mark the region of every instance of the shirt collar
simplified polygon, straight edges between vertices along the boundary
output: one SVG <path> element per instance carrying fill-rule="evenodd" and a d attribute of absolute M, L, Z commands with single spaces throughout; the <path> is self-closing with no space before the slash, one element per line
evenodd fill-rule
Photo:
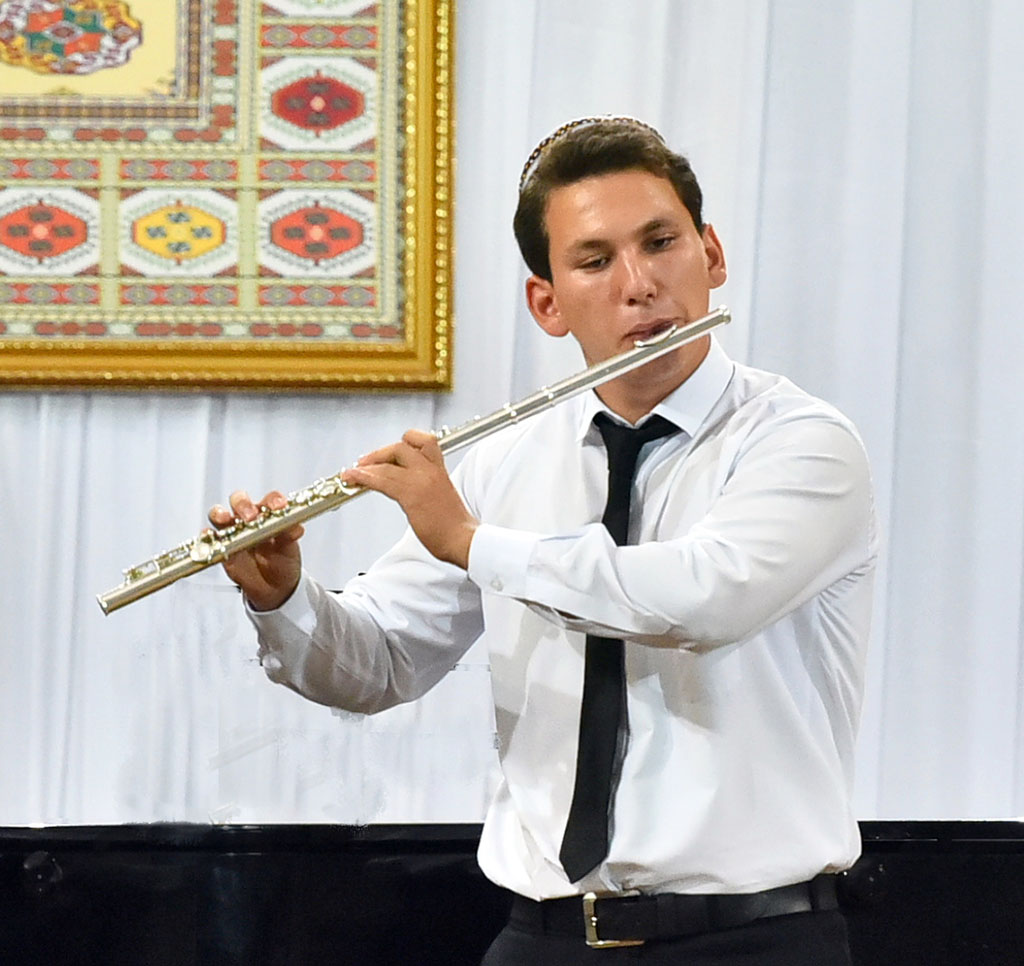
<path fill-rule="evenodd" d="M 734 373 L 734 364 L 712 335 L 708 354 L 695 371 L 675 390 L 655 407 L 651 412 L 661 415 L 672 422 L 692 438 L 726 388 Z M 625 422 L 605 406 L 594 390 L 581 395 L 576 439 L 582 441 L 591 427 L 594 415 L 599 412 L 607 412 L 620 422 Z"/>

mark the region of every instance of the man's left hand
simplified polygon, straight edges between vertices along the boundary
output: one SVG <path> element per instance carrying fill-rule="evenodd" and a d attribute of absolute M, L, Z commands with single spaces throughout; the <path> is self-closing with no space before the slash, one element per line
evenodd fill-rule
<path fill-rule="evenodd" d="M 341 475 L 345 483 L 357 485 L 380 492 L 396 501 L 402 508 L 413 530 L 426 549 L 437 558 L 467 569 L 469 550 L 478 522 L 469 512 L 450 479 L 436 437 L 429 433 L 410 429 L 403 436 L 401 442 L 376 450 L 360 458 L 356 465 Z"/>

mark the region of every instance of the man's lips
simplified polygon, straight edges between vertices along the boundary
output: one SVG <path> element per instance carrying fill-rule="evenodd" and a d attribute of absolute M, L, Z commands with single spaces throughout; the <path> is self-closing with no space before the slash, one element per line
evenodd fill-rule
<path fill-rule="evenodd" d="M 662 319 L 651 323 L 647 323 L 636 326 L 627 333 L 626 338 L 630 341 L 644 341 L 652 338 L 662 333 L 672 326 L 676 324 L 676 319 Z"/>

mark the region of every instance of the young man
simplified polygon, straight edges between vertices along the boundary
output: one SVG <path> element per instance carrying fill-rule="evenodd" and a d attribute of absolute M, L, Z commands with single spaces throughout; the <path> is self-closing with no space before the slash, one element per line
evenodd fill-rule
<path fill-rule="evenodd" d="M 846 418 L 782 378 L 733 363 L 709 336 L 476 445 L 450 478 L 433 436 L 417 431 L 363 458 L 345 479 L 397 499 L 411 523 L 405 538 L 338 598 L 301 572 L 297 529 L 225 564 L 247 597 L 267 675 L 316 701 L 369 713 L 416 698 L 438 681 L 481 634 L 489 647 L 503 779 L 486 818 L 478 859 L 487 875 L 516 894 L 512 918 L 484 960 L 487 966 L 588 962 L 835 964 L 850 962 L 832 876 L 856 861 L 860 842 L 850 800 L 876 547 L 870 478 L 862 443 Z M 634 342 L 707 314 L 710 292 L 727 277 L 722 245 L 701 214 L 701 193 L 688 163 L 636 119 L 591 119 L 570 123 L 540 144 L 524 171 L 514 228 L 530 270 L 525 294 L 534 319 L 551 336 L 573 335 L 590 365 L 632 348 Z M 218 525 L 259 512 L 244 491 L 209 516 Z M 262 502 L 279 507 L 285 498 L 272 492 Z"/>

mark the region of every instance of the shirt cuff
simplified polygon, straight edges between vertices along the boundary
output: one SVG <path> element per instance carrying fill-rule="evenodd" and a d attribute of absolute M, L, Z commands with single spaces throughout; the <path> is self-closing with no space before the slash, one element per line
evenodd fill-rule
<path fill-rule="evenodd" d="M 264 617 L 282 618 L 305 633 L 311 634 L 316 622 L 316 617 L 309 592 L 310 578 L 303 569 L 299 581 L 291 595 L 277 608 L 268 610 L 256 610 L 243 594 L 245 609 L 251 620 L 258 625 Z"/>
<path fill-rule="evenodd" d="M 501 527 L 490 524 L 480 524 L 477 528 L 470 547 L 467 576 L 483 591 L 496 593 L 504 596 L 525 598 L 529 565 L 539 538 L 535 533 Z"/>
<path fill-rule="evenodd" d="M 296 666 L 305 651 L 317 622 L 316 610 L 314 604 L 314 583 L 303 570 L 299 582 L 291 596 L 278 608 L 271 610 L 255 610 L 243 595 L 246 615 L 257 630 L 259 640 L 258 657 L 262 666 L 270 679 L 279 683 L 285 683 L 288 678 L 288 668 Z"/>

